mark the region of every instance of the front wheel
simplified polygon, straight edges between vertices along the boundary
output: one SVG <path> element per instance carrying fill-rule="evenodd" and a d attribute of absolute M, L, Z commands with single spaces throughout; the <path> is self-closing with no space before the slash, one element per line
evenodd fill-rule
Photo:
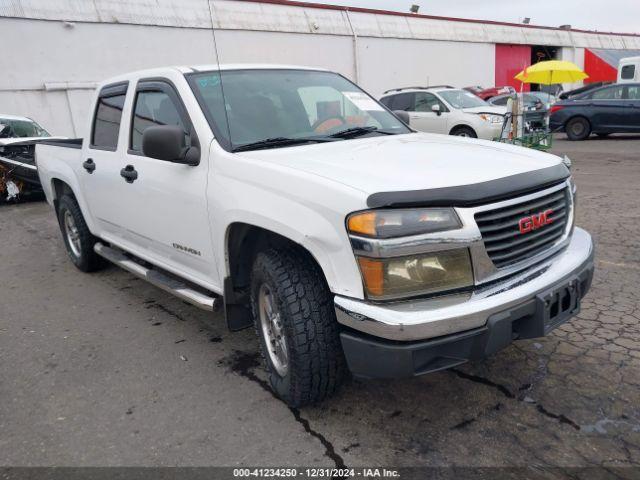
<path fill-rule="evenodd" d="M 476 133 L 472 128 L 464 126 L 460 126 L 462 127 L 457 127 L 452 130 L 450 134 L 454 136 L 458 136 L 470 138 L 477 138 L 477 134 Z"/>
<path fill-rule="evenodd" d="M 94 248 L 97 238 L 92 235 L 87 226 L 79 206 L 74 198 L 65 194 L 60 199 L 58 205 L 58 218 L 59 224 L 68 255 L 76 267 L 82 271 L 87 272 L 98 270 L 103 264 L 102 258 L 95 253 Z"/>
<path fill-rule="evenodd" d="M 258 254 L 253 266 L 251 282 L 251 302 L 256 330 L 272 388 L 290 407 L 298 407 L 318 402 L 332 395 L 339 387 L 344 376 L 345 366 L 333 304 L 333 300 L 320 269 L 305 253 L 292 250 L 270 250 Z"/>
<path fill-rule="evenodd" d="M 586 139 L 590 135 L 591 131 L 591 126 L 588 120 L 584 118 L 580 117 L 576 117 L 569 120 L 565 126 L 565 130 L 568 138 L 573 141 L 577 141 Z"/>

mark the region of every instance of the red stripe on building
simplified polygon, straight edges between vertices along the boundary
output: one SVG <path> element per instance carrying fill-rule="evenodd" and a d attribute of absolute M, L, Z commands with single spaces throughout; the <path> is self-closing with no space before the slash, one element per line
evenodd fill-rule
<path fill-rule="evenodd" d="M 617 68 L 610 65 L 594 53 L 588 49 L 585 49 L 584 56 L 584 70 L 590 77 L 583 82 L 587 83 L 591 83 L 607 81 L 608 82 L 615 82 L 617 79 Z"/>

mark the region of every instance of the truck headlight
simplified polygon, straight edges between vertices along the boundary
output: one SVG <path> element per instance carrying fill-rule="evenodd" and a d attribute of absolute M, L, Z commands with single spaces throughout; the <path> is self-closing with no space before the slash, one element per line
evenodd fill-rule
<path fill-rule="evenodd" d="M 350 234 L 383 239 L 452 230 L 460 228 L 461 224 L 453 208 L 429 208 L 427 209 L 403 209 L 366 211 L 352 214 L 347 218 L 347 228 Z"/>
<path fill-rule="evenodd" d="M 473 276 L 469 252 L 465 247 L 458 249 L 434 252 L 411 256 L 391 258 L 379 258 L 357 257 L 367 295 L 371 300 L 383 300 L 421 295 L 473 286 Z"/>

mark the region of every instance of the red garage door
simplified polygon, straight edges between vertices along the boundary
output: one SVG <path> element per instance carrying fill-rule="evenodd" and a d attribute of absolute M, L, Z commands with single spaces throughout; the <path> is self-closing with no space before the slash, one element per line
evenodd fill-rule
<path fill-rule="evenodd" d="M 520 92 L 521 82 L 514 79 L 515 75 L 531 64 L 531 47 L 524 45 L 510 45 L 498 44 L 496 48 L 495 75 L 495 86 L 512 86 Z M 529 84 L 524 84 L 524 91 L 529 91 Z"/>

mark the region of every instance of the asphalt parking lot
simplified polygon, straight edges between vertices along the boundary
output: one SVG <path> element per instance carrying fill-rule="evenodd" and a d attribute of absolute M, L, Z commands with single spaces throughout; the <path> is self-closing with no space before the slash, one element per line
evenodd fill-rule
<path fill-rule="evenodd" d="M 597 246 L 595 281 L 579 316 L 544 339 L 518 342 L 486 361 L 411 380 L 393 381 L 348 381 L 337 397 L 316 407 L 292 410 L 271 395 L 259 363 L 254 332 L 228 333 L 220 316 L 200 311 L 114 267 L 89 275 L 80 273 L 68 262 L 53 213 L 44 202 L 0 206 L 0 465 L 25 466 L 293 465 L 356 466 L 615 466 L 640 465 L 640 201 L 640 137 L 616 136 L 573 143 L 558 138 L 553 151 L 571 156 L 579 192 L 577 224 L 593 233 Z"/>

